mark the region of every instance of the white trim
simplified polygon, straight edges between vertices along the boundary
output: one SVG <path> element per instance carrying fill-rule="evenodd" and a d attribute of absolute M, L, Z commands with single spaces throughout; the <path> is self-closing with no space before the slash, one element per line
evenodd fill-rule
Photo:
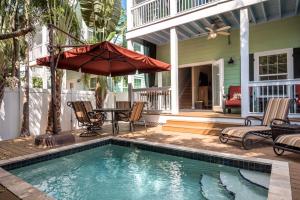
<path fill-rule="evenodd" d="M 223 112 L 223 103 L 224 85 L 224 59 L 222 58 L 216 61 L 212 64 L 212 108 L 214 112 Z M 218 66 L 218 71 L 219 71 L 217 75 L 219 76 L 219 91 L 217 90 L 218 86 L 215 85 L 213 79 L 214 77 L 213 72 L 214 74 L 214 69 L 217 68 Z M 213 105 L 215 104 L 214 99 L 215 99 L 214 94 L 216 93 L 219 92 L 219 105 Z"/>
<path fill-rule="evenodd" d="M 287 75 L 288 73 L 287 79 L 292 79 L 294 78 L 293 67 L 293 49 L 291 48 L 287 48 L 283 49 L 279 49 L 266 51 L 258 52 L 254 53 L 254 81 L 261 81 L 257 79 L 260 77 L 259 76 L 259 57 L 264 56 L 274 55 L 278 54 L 282 54 L 286 53 L 287 55 Z"/>
<path fill-rule="evenodd" d="M 268 0 L 228 0 L 224 1 L 219 1 L 213 5 L 209 4 L 209 7 L 201 7 L 194 10 L 190 10 L 190 11 L 177 14 L 175 16 L 171 16 L 155 22 L 144 25 L 144 26 L 133 29 L 128 29 L 126 36 L 127 39 L 131 39 L 139 37 L 151 33 L 170 28 L 175 27 L 179 25 L 189 23 L 189 22 L 201 19 L 223 13 L 247 7 L 251 5 L 256 4 L 263 2 Z"/>
<path fill-rule="evenodd" d="M 211 65 L 217 60 L 209 60 L 211 61 L 207 61 L 192 63 L 179 65 L 179 68 L 195 67 L 197 66 L 210 65 Z"/>

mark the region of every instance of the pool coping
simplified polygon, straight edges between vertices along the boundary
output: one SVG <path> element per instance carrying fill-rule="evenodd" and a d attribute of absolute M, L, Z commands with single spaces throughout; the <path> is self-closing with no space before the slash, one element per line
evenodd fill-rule
<path fill-rule="evenodd" d="M 86 150 L 84 149 L 78 150 L 78 149 L 90 146 L 89 149 L 99 146 L 110 144 L 117 144 L 125 146 L 129 146 L 134 145 L 142 149 L 146 147 L 146 150 L 148 150 L 173 155 L 181 156 L 200 160 L 195 156 L 206 155 L 200 158 L 208 162 L 227 165 L 230 163 L 223 163 L 228 159 L 238 161 L 234 163 L 229 164 L 242 165 L 241 168 L 248 167 L 252 167 L 247 163 L 251 162 L 260 165 L 271 165 L 271 171 L 270 182 L 268 194 L 268 199 L 273 200 L 283 199 L 288 200 L 292 200 L 292 196 L 290 180 L 289 167 L 288 162 L 267 159 L 250 157 L 232 154 L 228 153 L 224 153 L 207 150 L 193 148 L 170 144 L 165 144 L 157 142 L 153 142 L 137 139 L 128 139 L 110 136 L 101 138 L 79 143 L 48 150 L 0 161 L 0 184 L 1 184 L 19 198 L 24 200 L 31 199 L 38 199 L 47 200 L 54 199 L 20 178 L 3 169 L 3 167 L 13 165 L 27 160 L 34 159 L 38 162 L 44 161 L 41 158 L 45 160 L 54 158 L 50 157 L 56 154 L 57 157 L 63 156 L 58 153 L 63 153 L 68 151 L 68 155 L 76 152 Z M 207 156 L 211 160 L 205 160 Z M 245 162 L 248 166 L 243 166 Z"/>

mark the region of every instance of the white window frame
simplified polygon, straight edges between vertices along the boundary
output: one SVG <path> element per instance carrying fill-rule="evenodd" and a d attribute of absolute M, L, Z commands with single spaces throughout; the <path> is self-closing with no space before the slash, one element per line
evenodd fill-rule
<path fill-rule="evenodd" d="M 281 54 L 287 54 L 287 81 L 288 79 L 292 79 L 294 78 L 293 67 L 293 49 L 291 48 L 285 48 L 287 49 L 272 50 L 268 51 L 258 52 L 254 53 L 254 81 L 260 81 L 259 78 L 259 57 L 263 56 L 267 56 Z"/>

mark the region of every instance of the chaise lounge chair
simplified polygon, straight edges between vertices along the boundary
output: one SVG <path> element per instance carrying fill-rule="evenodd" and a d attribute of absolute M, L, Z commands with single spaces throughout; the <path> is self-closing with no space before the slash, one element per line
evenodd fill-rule
<path fill-rule="evenodd" d="M 280 135 L 279 138 L 278 136 L 274 142 L 273 149 L 275 154 L 277 155 L 281 155 L 285 152 L 283 151 L 288 151 L 298 153 L 300 153 L 300 134 L 289 134 L 287 135 Z"/>
<path fill-rule="evenodd" d="M 271 138 L 272 136 L 271 128 L 271 124 L 278 124 L 289 123 L 288 117 L 288 113 L 290 105 L 293 100 L 286 98 L 271 98 L 268 102 L 266 110 L 262 119 L 257 117 L 250 116 L 245 119 L 245 126 L 235 127 L 229 127 L 224 129 L 221 133 L 219 138 L 222 143 L 226 143 L 230 140 L 239 141 L 241 142 L 244 149 L 249 149 L 252 142 L 248 137 L 252 135 L 259 136 L 263 138 Z M 252 120 L 257 120 L 261 121 L 260 125 L 256 125 L 252 126 Z"/>
<path fill-rule="evenodd" d="M 85 127 L 86 129 L 87 130 L 80 134 L 81 137 L 92 136 L 99 134 L 95 131 L 100 130 L 101 130 L 101 126 L 103 125 L 104 120 L 102 115 L 97 116 L 90 112 L 88 112 L 90 106 L 88 102 L 76 101 L 72 102 L 68 102 L 67 105 L 73 108 L 76 118 L 78 122 L 78 126 L 81 127 Z M 85 105 L 86 105 L 88 109 L 86 109 Z"/>

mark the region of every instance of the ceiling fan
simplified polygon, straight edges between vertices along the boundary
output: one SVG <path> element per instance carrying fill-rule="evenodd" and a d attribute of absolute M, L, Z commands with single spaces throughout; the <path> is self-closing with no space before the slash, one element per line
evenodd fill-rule
<path fill-rule="evenodd" d="M 229 36 L 231 34 L 227 31 L 232 27 L 230 26 L 225 26 L 220 28 L 216 28 L 216 25 L 214 24 L 213 23 L 211 27 L 204 27 L 209 31 L 208 34 L 208 38 L 207 38 L 208 40 L 213 39 L 214 39 L 218 36 L 217 35 Z"/>

